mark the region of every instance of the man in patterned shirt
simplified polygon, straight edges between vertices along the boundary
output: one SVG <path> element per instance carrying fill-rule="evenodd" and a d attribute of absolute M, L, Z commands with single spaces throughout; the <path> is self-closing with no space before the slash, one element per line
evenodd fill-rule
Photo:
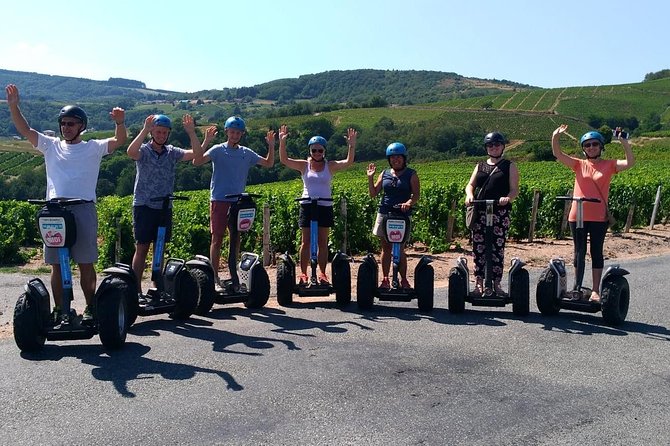
<path fill-rule="evenodd" d="M 177 161 L 192 161 L 195 156 L 194 151 L 200 151 L 201 147 L 195 131 L 195 123 L 192 117 L 186 113 L 182 120 L 184 128 L 190 139 L 191 149 L 187 150 L 173 146 L 167 143 L 171 129 L 171 121 L 166 115 L 151 115 L 146 118 L 142 129 L 129 146 L 126 153 L 136 162 L 136 175 L 134 187 L 133 210 L 133 227 L 136 247 L 132 262 L 132 267 L 138 282 L 138 290 L 141 296 L 142 287 L 141 283 L 150 244 L 156 242 L 157 231 L 161 221 L 162 201 L 151 201 L 152 198 L 164 197 L 173 193 Z M 172 219 L 172 210 L 170 209 L 166 231 L 165 242 L 169 241 L 171 235 Z M 148 142 L 144 142 L 150 132 L 152 137 Z"/>

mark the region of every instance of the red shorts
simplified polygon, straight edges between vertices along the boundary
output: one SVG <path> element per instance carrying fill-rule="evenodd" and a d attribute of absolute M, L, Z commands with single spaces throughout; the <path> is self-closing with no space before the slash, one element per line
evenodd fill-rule
<path fill-rule="evenodd" d="M 232 202 L 220 201 L 210 201 L 210 231 L 213 237 L 222 237 L 226 234 L 228 223 L 229 212 Z"/>

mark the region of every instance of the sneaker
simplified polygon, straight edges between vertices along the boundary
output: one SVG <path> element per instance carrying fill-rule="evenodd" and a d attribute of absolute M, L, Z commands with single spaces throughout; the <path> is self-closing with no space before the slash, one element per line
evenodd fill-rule
<path fill-rule="evenodd" d="M 51 316 L 51 321 L 52 321 L 54 325 L 58 325 L 61 321 L 62 317 L 62 312 L 60 307 L 59 306 L 55 306 L 52 311 Z"/>
<path fill-rule="evenodd" d="M 322 273 L 320 273 L 319 276 L 319 281 L 321 285 L 329 285 L 330 283 L 328 278 L 326 274 Z"/>
<path fill-rule="evenodd" d="M 85 308 L 84 312 L 82 314 L 82 322 L 86 322 L 91 321 L 95 318 L 94 317 L 95 310 L 93 305 L 87 305 Z"/>
<path fill-rule="evenodd" d="M 143 305 L 148 303 L 149 299 L 150 298 L 146 295 L 140 292 L 138 294 L 138 304 Z"/>
<path fill-rule="evenodd" d="M 390 289 L 390 282 L 388 277 L 384 277 L 379 287 L 379 288 L 384 289 Z"/>
<path fill-rule="evenodd" d="M 508 295 L 502 288 L 500 284 L 500 282 L 496 282 L 495 284 L 494 282 L 494 291 L 497 296 L 502 297 L 507 297 Z"/>
<path fill-rule="evenodd" d="M 301 274 L 299 280 L 299 284 L 301 285 L 305 285 L 309 283 L 309 277 L 305 274 Z"/>
<path fill-rule="evenodd" d="M 406 289 L 410 289 L 412 288 L 410 284 L 407 280 L 406 278 L 402 278 L 401 281 L 401 288 Z"/>
<path fill-rule="evenodd" d="M 600 303 L 600 296 L 597 291 L 592 291 L 591 295 L 589 299 L 589 302 L 598 303 Z"/>
<path fill-rule="evenodd" d="M 221 285 L 219 282 L 215 282 L 214 287 L 215 292 L 217 293 L 221 293 L 225 292 L 225 290 Z"/>

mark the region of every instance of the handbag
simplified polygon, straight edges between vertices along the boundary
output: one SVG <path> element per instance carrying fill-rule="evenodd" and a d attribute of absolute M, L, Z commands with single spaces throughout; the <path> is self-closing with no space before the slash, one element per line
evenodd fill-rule
<path fill-rule="evenodd" d="M 476 223 L 476 216 L 477 214 L 476 209 L 476 205 L 472 204 L 474 205 L 466 206 L 466 216 L 465 221 L 467 229 L 473 230 Z M 488 182 L 492 175 L 498 168 L 497 164 L 496 164 L 481 187 L 477 188 L 475 194 L 475 199 L 479 200 L 481 195 L 485 188 Z"/>

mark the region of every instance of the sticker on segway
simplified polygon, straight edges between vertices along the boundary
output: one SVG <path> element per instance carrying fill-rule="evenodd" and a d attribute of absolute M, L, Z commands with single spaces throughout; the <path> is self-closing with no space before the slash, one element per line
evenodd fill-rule
<path fill-rule="evenodd" d="M 252 226 L 255 218 L 256 210 L 255 208 L 250 208 L 248 209 L 241 209 L 238 213 L 237 225 L 238 231 L 245 232 L 249 230 Z"/>
<path fill-rule="evenodd" d="M 399 243 L 403 241 L 405 236 L 406 228 L 406 221 L 404 220 L 387 219 L 386 224 L 386 232 L 389 242 L 394 243 Z"/>
<path fill-rule="evenodd" d="M 59 248 L 65 246 L 66 234 L 65 218 L 61 217 L 39 217 L 39 227 L 42 239 L 46 246 L 52 248 Z"/>

